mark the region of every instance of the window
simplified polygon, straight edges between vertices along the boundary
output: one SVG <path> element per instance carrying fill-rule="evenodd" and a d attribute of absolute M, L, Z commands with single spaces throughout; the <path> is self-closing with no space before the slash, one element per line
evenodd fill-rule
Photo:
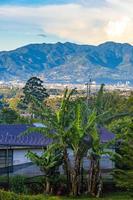
<path fill-rule="evenodd" d="M 4 171 L 8 171 L 5 169 L 9 168 L 8 169 L 10 173 L 12 171 L 13 159 L 13 151 L 12 150 L 8 150 L 4 149 L 6 150 L 0 150 L 0 169 L 1 173 L 4 169 Z"/>

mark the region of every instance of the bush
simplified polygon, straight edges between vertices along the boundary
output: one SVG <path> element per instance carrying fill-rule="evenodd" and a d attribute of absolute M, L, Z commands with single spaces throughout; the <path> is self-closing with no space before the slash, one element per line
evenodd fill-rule
<path fill-rule="evenodd" d="M 47 198 L 45 198 L 41 195 L 40 197 L 40 195 L 36 196 L 32 196 L 18 195 L 13 192 L 7 192 L 3 190 L 0 190 L 0 200 L 45 200 L 43 199 L 47 200 Z"/>
<path fill-rule="evenodd" d="M 18 194 L 25 193 L 23 194 L 27 194 L 28 189 L 27 188 L 25 184 L 26 180 L 26 177 L 22 176 L 18 176 L 20 175 L 12 177 L 10 179 L 10 190 Z"/>
<path fill-rule="evenodd" d="M 10 192 L 0 191 L 0 200 L 19 200 L 17 195 L 13 193 Z"/>
<path fill-rule="evenodd" d="M 116 182 L 116 186 L 125 190 L 130 191 L 131 191 L 133 195 L 133 174 L 133 170 L 127 170 L 123 171 L 125 170 L 116 169 L 115 171 L 114 169 L 114 173 L 113 176 L 114 174 L 114 179 Z"/>
<path fill-rule="evenodd" d="M 45 178 L 44 176 L 39 176 L 35 177 L 27 178 L 26 183 L 28 190 L 29 193 L 32 194 L 39 194 L 44 193 Z"/>

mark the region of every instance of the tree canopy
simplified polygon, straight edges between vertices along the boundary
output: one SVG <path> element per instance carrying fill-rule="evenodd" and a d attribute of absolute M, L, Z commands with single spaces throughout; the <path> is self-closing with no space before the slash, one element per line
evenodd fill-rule
<path fill-rule="evenodd" d="M 37 101 L 41 102 L 45 101 L 43 100 L 49 96 L 46 90 L 43 85 L 43 81 L 36 77 L 31 77 L 26 83 L 23 89 L 23 96 L 22 96 L 20 101 L 18 107 L 22 109 L 26 109 L 31 102 L 31 98 L 35 98 Z"/>

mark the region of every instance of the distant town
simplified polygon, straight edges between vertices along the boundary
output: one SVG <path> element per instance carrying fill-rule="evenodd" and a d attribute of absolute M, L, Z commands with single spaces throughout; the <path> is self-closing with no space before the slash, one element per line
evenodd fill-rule
<path fill-rule="evenodd" d="M 96 81 L 89 81 L 84 83 L 80 83 L 82 84 L 74 83 L 53 83 L 45 82 L 43 83 L 46 88 L 49 89 L 55 89 L 64 90 L 67 86 L 70 89 L 76 88 L 78 90 L 86 90 L 86 86 L 87 84 L 91 87 L 91 91 L 93 92 L 97 91 L 100 87 L 100 83 L 99 85 Z M 133 91 L 133 85 L 129 82 L 131 81 L 126 81 L 124 82 L 120 81 L 115 84 L 106 84 L 106 90 L 111 91 L 117 90 L 118 91 Z M 24 87 L 25 84 L 26 83 L 18 80 L 13 80 L 8 82 L 0 81 L 0 88 L 7 88 L 11 89 L 14 88 L 18 88 L 20 89 Z"/>

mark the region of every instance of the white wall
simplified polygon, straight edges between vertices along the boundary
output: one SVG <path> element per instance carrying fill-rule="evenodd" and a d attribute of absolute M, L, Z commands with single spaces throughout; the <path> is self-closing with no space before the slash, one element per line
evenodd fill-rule
<path fill-rule="evenodd" d="M 29 149 L 17 149 L 13 150 L 13 165 L 17 165 L 26 163 L 31 162 L 30 159 L 29 160 L 26 156 L 26 152 L 27 153 Z M 37 153 L 39 155 L 41 155 L 42 151 L 42 149 L 33 149 L 30 151 Z"/>

